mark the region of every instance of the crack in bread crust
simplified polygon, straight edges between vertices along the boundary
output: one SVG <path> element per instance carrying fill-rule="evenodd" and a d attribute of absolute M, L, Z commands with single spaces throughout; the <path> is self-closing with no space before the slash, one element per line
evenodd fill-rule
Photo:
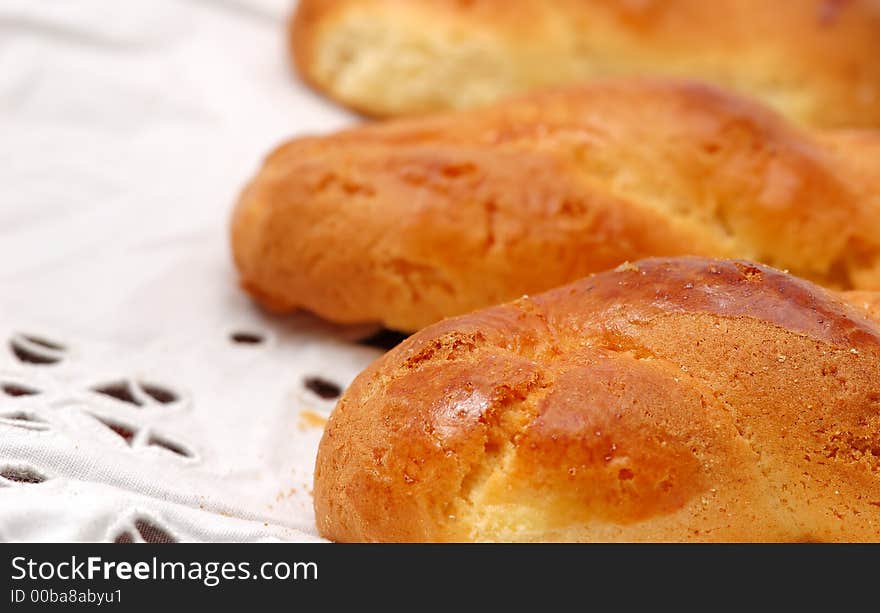
<path fill-rule="evenodd" d="M 316 463 L 315 504 L 320 533 L 336 540 L 880 540 L 880 484 L 876 444 L 880 435 L 880 327 L 834 294 L 768 267 L 736 261 L 677 258 L 637 262 L 537 296 L 441 322 L 410 337 L 363 372 L 344 395 L 329 421 Z M 872 301 L 869 295 L 849 296 L 854 305 Z"/>

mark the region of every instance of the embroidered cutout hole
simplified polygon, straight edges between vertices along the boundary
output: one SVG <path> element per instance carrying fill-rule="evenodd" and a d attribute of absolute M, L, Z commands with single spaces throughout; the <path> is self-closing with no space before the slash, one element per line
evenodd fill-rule
<path fill-rule="evenodd" d="M 131 382 L 124 380 L 104 384 L 93 387 L 92 391 L 138 407 L 143 407 L 145 403 L 150 404 L 152 400 L 159 404 L 171 404 L 178 400 L 178 394 L 165 387 L 154 383 L 138 382 Z"/>
<path fill-rule="evenodd" d="M 4 414 L 0 416 L 5 419 L 16 421 L 35 423 L 45 423 L 44 421 L 31 414 L 23 412 L 13 412 L 15 413 Z"/>
<path fill-rule="evenodd" d="M 43 482 L 47 479 L 34 469 L 22 467 L 5 467 L 0 470 L 0 476 L 12 482 L 27 484 L 35 484 Z"/>
<path fill-rule="evenodd" d="M 166 531 L 153 523 L 143 518 L 140 518 L 135 521 L 135 527 L 145 542 L 149 543 L 158 544 L 174 543 L 178 541 Z"/>
<path fill-rule="evenodd" d="M 255 345 L 264 343 L 265 339 L 262 334 L 242 331 L 237 331 L 230 334 L 231 341 L 237 344 Z"/>
<path fill-rule="evenodd" d="M 39 393 L 37 390 L 17 384 L 8 383 L 0 385 L 0 389 L 5 394 L 12 397 L 17 397 L 35 395 Z"/>
<path fill-rule="evenodd" d="M 151 436 L 148 442 L 148 445 L 162 448 L 181 456 L 189 458 L 192 458 L 192 453 L 180 445 L 163 438 Z"/>
<path fill-rule="evenodd" d="M 136 432 L 134 429 L 120 424 L 106 421 L 99 419 L 99 421 L 109 429 L 126 441 L 130 445 L 135 436 Z"/>
<path fill-rule="evenodd" d="M 4 420 L 5 425 L 9 426 L 34 430 L 46 430 L 50 427 L 48 423 L 32 414 L 19 411 L 5 414 L 0 414 L 0 419 Z"/>
<path fill-rule="evenodd" d="M 114 382 L 92 388 L 95 392 L 115 399 L 124 402 L 137 406 L 142 406 L 142 403 L 133 395 L 128 383 L 124 381 Z"/>
<path fill-rule="evenodd" d="M 125 531 L 120 533 L 114 538 L 113 542 L 119 544 L 134 543 L 134 537 L 129 531 Z"/>
<path fill-rule="evenodd" d="M 318 377 L 308 377 L 304 379 L 304 386 L 309 390 L 321 398 L 327 400 L 336 399 L 341 395 L 342 391 L 341 387 L 337 384 Z"/>
<path fill-rule="evenodd" d="M 177 395 L 171 391 L 163 387 L 153 384 L 141 383 L 140 387 L 142 391 L 153 399 L 161 404 L 169 404 L 177 400 Z"/>
<path fill-rule="evenodd" d="M 43 353 L 39 353 L 20 343 L 14 338 L 10 343 L 10 347 L 13 353 L 21 362 L 38 365 L 47 365 L 59 363 L 61 358 L 54 356 Z"/>
<path fill-rule="evenodd" d="M 57 351 L 65 351 L 66 347 L 65 346 L 55 342 L 47 340 L 43 338 L 29 335 L 22 335 L 23 338 L 32 343 L 46 349 Z"/>
<path fill-rule="evenodd" d="M 39 365 L 48 365 L 57 363 L 61 361 L 66 348 L 63 344 L 48 340 L 42 337 L 18 333 L 13 335 L 9 342 L 9 346 L 12 352 L 18 360 L 24 363 Z"/>

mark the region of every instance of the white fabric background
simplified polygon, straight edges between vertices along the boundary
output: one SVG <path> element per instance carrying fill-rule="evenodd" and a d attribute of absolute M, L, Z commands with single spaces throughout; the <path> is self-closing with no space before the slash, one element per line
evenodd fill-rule
<path fill-rule="evenodd" d="M 258 311 L 237 288 L 227 242 L 228 218 L 238 192 L 268 150 L 290 135 L 329 131 L 351 122 L 353 118 L 306 90 L 293 76 L 286 56 L 283 24 L 293 5 L 285 0 L 0 0 L 0 384 L 24 385 L 41 393 L 14 397 L 0 392 L 0 473 L 28 469 L 47 478 L 36 484 L 0 479 L 0 540 L 112 540 L 125 530 L 139 541 L 134 522 L 143 518 L 180 540 L 306 540 L 316 538 L 311 503 L 311 473 L 321 429 L 302 417 L 304 409 L 326 414 L 333 406 L 302 387 L 303 377 L 315 374 L 344 386 L 380 352 L 351 342 L 365 331 L 337 328 L 305 316 L 271 318 Z M 125 380 L 158 384 L 179 396 L 174 403 L 137 406 L 94 392 L 93 387 Z M 27 364 L 12 354 L 10 341 L 27 346 L 21 335 L 37 336 L 65 346 L 64 351 L 42 351 L 61 359 L 55 364 Z M 268 340 L 259 346 L 230 343 L 230 331 L 260 331 Z M 190 458 L 147 444 L 155 436 L 189 450 Z M 138 434 L 129 444 L 98 419 L 124 425 Z"/>

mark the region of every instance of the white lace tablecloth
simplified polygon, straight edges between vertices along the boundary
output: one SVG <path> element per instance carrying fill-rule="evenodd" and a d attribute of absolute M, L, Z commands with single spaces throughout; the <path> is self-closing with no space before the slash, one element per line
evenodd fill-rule
<path fill-rule="evenodd" d="M 355 342 L 369 331 L 334 327 L 306 316 L 271 317 L 259 312 L 237 288 L 227 242 L 229 213 L 240 189 L 269 149 L 291 134 L 329 131 L 353 119 L 308 91 L 294 77 L 286 57 L 283 22 L 293 6 L 283 0 L 0 0 L 0 540 L 216 541 L 316 540 L 311 497 L 311 474 L 323 419 L 333 406 L 334 386 L 342 388 L 381 351 Z"/>

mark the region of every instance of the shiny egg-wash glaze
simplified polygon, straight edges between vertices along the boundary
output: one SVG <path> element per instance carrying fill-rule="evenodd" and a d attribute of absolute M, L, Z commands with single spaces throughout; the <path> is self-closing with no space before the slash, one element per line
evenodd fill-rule
<path fill-rule="evenodd" d="M 340 541 L 553 540 L 572 541 L 880 541 L 880 326 L 864 315 L 877 297 L 852 295 L 852 306 L 832 292 L 774 269 L 741 261 L 676 258 L 644 260 L 545 293 L 438 323 L 420 331 L 372 365 L 353 382 L 331 416 L 317 458 L 314 493 L 318 528 L 323 536 Z"/>

